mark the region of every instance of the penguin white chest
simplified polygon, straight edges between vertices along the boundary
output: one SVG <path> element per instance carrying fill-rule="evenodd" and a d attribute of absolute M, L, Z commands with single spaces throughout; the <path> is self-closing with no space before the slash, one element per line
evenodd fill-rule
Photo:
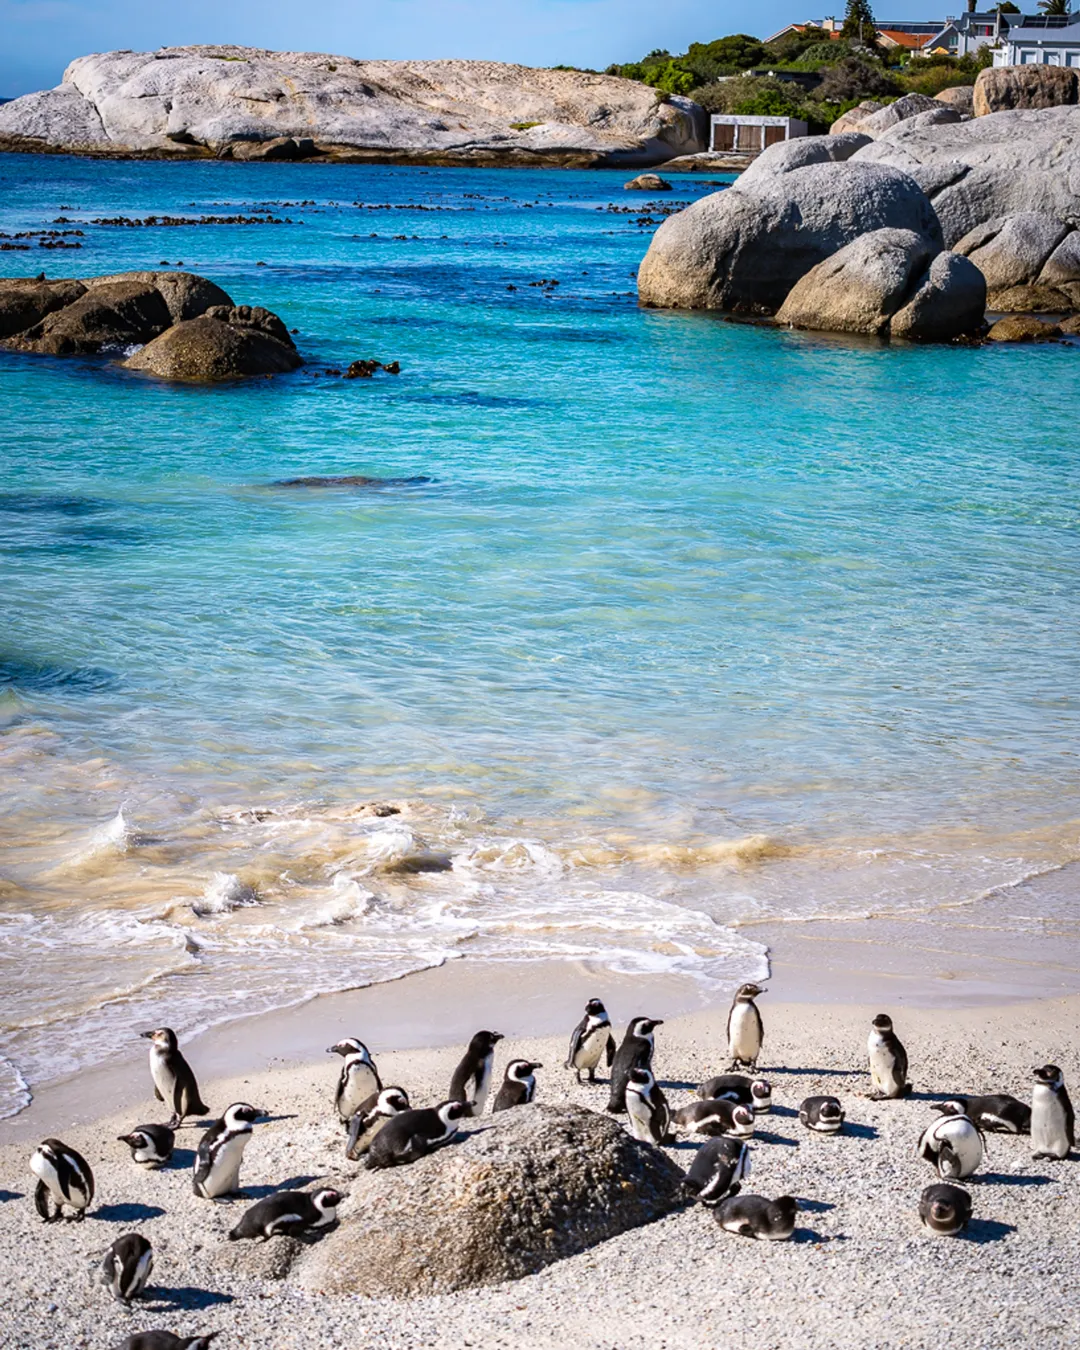
<path fill-rule="evenodd" d="M 1064 1108 L 1057 1094 L 1048 1086 L 1036 1084 L 1033 1090 L 1031 1126 L 1032 1147 L 1034 1152 L 1048 1154 L 1054 1157 L 1063 1158 L 1067 1156 L 1069 1149 Z"/>
<path fill-rule="evenodd" d="M 870 1034 L 867 1045 L 870 1071 L 873 1084 L 879 1091 L 891 1091 L 895 1083 L 895 1057 L 880 1034 L 875 1031 Z"/>
<path fill-rule="evenodd" d="M 342 1089 L 338 1105 L 340 1113 L 344 1119 L 349 1119 L 369 1097 L 378 1091 L 378 1081 L 372 1069 L 363 1062 L 349 1067 Z"/>
<path fill-rule="evenodd" d="M 482 1115 L 489 1092 L 492 1078 L 494 1055 L 489 1055 L 484 1060 L 478 1076 L 474 1100 L 474 1116 Z"/>
<path fill-rule="evenodd" d="M 610 1033 L 606 1024 L 587 1031 L 583 1036 L 576 1055 L 573 1067 L 588 1070 L 594 1070 L 600 1061 Z"/>
<path fill-rule="evenodd" d="M 644 1142 L 652 1142 L 652 1109 L 637 1093 L 628 1091 L 626 1095 L 626 1102 L 630 1132 L 635 1139 Z"/>
<path fill-rule="evenodd" d="M 174 1098 L 175 1075 L 169 1065 L 167 1055 L 156 1046 L 152 1046 L 149 1053 L 149 1063 L 151 1075 L 155 1086 L 167 1105 L 172 1106 Z"/>
<path fill-rule="evenodd" d="M 742 1060 L 751 1060 L 756 1059 L 761 1043 L 759 1020 L 755 1007 L 749 1003 L 739 1002 L 732 1008 L 729 1024 L 729 1053 L 735 1058 Z"/>
<path fill-rule="evenodd" d="M 204 1184 L 204 1189 L 208 1198 L 215 1198 L 229 1193 L 238 1189 L 240 1169 L 244 1150 L 250 1135 L 245 1132 L 228 1138 L 218 1150 Z"/>

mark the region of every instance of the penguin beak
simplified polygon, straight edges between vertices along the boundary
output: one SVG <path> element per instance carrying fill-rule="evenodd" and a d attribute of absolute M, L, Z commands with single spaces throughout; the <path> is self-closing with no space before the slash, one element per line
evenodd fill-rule
<path fill-rule="evenodd" d="M 145 1039 L 152 1039 L 156 1033 L 152 1030 L 147 1030 L 139 1033 L 139 1037 Z"/>

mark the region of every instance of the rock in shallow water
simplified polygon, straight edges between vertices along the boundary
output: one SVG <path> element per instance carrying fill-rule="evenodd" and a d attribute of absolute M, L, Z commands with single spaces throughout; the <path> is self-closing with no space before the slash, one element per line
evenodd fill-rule
<path fill-rule="evenodd" d="M 152 373 L 161 378 L 185 381 L 211 382 L 249 376 L 283 373 L 297 368 L 302 362 L 286 333 L 287 346 L 265 323 L 249 321 L 252 313 L 267 315 L 279 327 L 282 321 L 267 312 L 238 307 L 222 311 L 225 307 L 215 307 L 215 311 L 174 325 L 125 361 L 125 368 Z"/>
<path fill-rule="evenodd" d="M 338 1228 L 299 1258 L 293 1270 L 303 1287 L 324 1292 L 403 1297 L 445 1292 L 519 1278 L 627 1230 L 663 1216 L 684 1204 L 680 1170 L 660 1151 L 632 1139 L 620 1125 L 605 1116 L 574 1107 L 533 1105 L 502 1112 L 460 1141 L 407 1167 L 359 1175 L 345 1183 L 351 1199 Z"/>

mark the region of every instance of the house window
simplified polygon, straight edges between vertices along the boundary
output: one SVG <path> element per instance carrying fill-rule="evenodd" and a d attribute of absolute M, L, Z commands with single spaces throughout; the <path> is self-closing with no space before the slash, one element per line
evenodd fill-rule
<path fill-rule="evenodd" d="M 1053 51 L 1048 51 L 1043 53 L 1043 63 L 1052 66 L 1057 66 L 1061 64 L 1061 56 L 1059 52 Z"/>
<path fill-rule="evenodd" d="M 1071 52 L 1067 54 L 1067 65 L 1076 68 L 1080 68 L 1080 52 Z"/>
<path fill-rule="evenodd" d="M 1033 49 L 1023 49 L 1020 51 L 1019 64 L 1035 64 L 1039 63 L 1039 52 Z"/>

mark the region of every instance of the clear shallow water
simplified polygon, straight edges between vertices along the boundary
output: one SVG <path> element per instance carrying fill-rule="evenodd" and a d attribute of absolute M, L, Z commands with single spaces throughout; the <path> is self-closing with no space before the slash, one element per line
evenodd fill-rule
<path fill-rule="evenodd" d="M 182 1029 L 461 956 L 589 956 L 627 970 L 681 970 L 717 987 L 766 969 L 754 923 L 981 906 L 987 892 L 1080 858 L 1077 818 L 1077 353 L 1070 348 L 880 348 L 637 308 L 632 279 L 652 229 L 635 224 L 619 174 L 239 165 L 113 164 L 0 156 L 0 230 L 83 228 L 81 251 L 0 252 L 0 275 L 82 275 L 179 262 L 285 317 L 309 366 L 293 376 L 216 389 L 170 388 L 103 363 L 0 355 L 4 470 L 0 499 L 0 974 L 5 992 L 1 1052 L 33 1085 L 72 1055 L 56 1028 L 86 1031 L 85 1054 L 113 1054 L 148 1020 Z M 87 224 L 97 216 L 245 214 L 269 204 L 294 224 L 123 228 Z M 282 488 L 276 480 L 322 473 L 428 481 L 370 489 Z M 402 374 L 348 382 L 316 373 L 367 355 L 402 362 Z M 1048 891 L 1056 942 L 1075 943 L 1074 905 Z M 1018 940 L 997 892 L 992 909 L 1004 943 Z M 671 195 L 684 202 L 712 189 L 691 181 Z M 21 1091 L 0 1073 L 0 1111 Z"/>

